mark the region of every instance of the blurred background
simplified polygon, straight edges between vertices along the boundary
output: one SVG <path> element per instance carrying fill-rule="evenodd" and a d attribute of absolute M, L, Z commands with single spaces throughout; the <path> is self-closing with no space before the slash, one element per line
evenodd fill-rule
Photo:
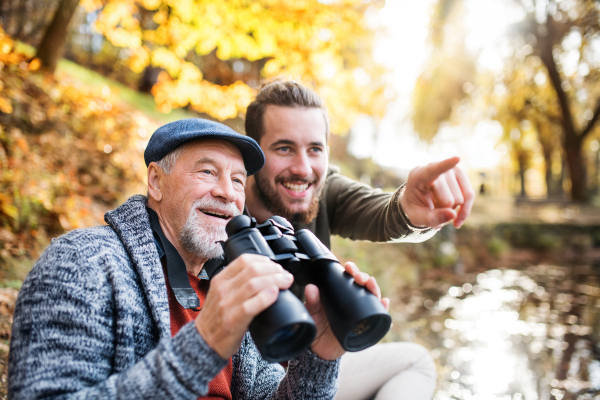
<path fill-rule="evenodd" d="M 315 89 L 327 102 L 332 123 L 331 159 L 346 175 L 384 190 L 396 189 L 414 166 L 458 154 L 477 194 L 472 216 L 459 231 L 447 225 L 432 239 L 422 244 L 376 244 L 335 239 L 332 250 L 342 260 L 352 260 L 377 278 L 385 295 L 392 299 L 393 328 L 384 341 L 407 340 L 425 345 L 436 360 L 439 378 L 435 400 L 600 399 L 600 199 L 600 2 L 589 0 L 258 0 L 1 0 L 0 15 L 0 398 L 6 398 L 6 364 L 14 299 L 25 276 L 51 239 L 69 230 L 103 223 L 103 214 L 133 194 L 146 192 L 143 151 L 152 132 L 160 125 L 180 118 L 201 117 L 220 121 L 243 133 L 244 111 L 263 81 L 277 77 L 293 78 Z"/>

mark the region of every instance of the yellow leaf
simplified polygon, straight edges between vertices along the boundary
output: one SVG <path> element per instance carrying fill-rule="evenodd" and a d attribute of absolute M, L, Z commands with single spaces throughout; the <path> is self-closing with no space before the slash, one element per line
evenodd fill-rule
<path fill-rule="evenodd" d="M 137 73 L 141 73 L 148 65 L 150 61 L 149 55 L 147 49 L 143 47 L 133 50 L 133 56 L 127 60 L 127 64 L 132 70 Z"/>
<path fill-rule="evenodd" d="M 10 99 L 4 98 L 5 97 L 0 97 L 0 111 L 6 114 L 11 114 L 13 111 L 12 103 L 11 103 Z"/>
<path fill-rule="evenodd" d="M 159 0 L 142 0 L 142 6 L 148 10 L 154 10 L 158 9 L 161 4 L 161 1 Z"/>
<path fill-rule="evenodd" d="M 189 62 L 185 62 L 182 66 L 180 74 L 179 79 L 183 81 L 202 81 L 202 74 L 198 67 L 193 64 Z"/>
<path fill-rule="evenodd" d="M 13 219 L 16 219 L 18 215 L 18 210 L 16 206 L 6 204 L 2 204 L 1 207 L 2 213 Z"/>
<path fill-rule="evenodd" d="M 153 51 L 152 58 L 152 64 L 166 69 L 171 76 L 176 76 L 180 71 L 181 65 L 182 63 L 179 57 L 176 56 L 174 52 L 169 50 L 165 48 L 158 48 Z"/>
<path fill-rule="evenodd" d="M 102 8 L 102 4 L 100 1 L 96 0 L 81 0 L 79 5 L 88 13 L 90 13 L 94 11 Z"/>

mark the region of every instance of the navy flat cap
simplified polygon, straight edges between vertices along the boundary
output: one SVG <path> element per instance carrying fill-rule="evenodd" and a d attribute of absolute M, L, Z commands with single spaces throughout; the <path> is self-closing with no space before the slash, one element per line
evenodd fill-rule
<path fill-rule="evenodd" d="M 228 127 L 220 123 L 208 120 L 197 118 L 190 118 L 176 121 L 166 124 L 155 131 L 151 137 L 144 153 L 145 162 L 147 166 L 152 162 L 159 161 L 172 150 L 191 140 L 208 138 L 225 140 L 233 144 L 241 151 L 247 173 L 251 175 L 261 169 L 265 162 L 265 156 L 257 142 L 251 138 L 240 134 Z"/>

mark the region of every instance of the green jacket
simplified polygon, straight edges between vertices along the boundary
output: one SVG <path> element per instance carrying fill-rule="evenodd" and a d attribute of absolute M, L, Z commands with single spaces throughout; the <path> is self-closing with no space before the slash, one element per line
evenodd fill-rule
<path fill-rule="evenodd" d="M 400 199 L 404 189 L 404 184 L 393 193 L 382 191 L 340 175 L 338 167 L 330 166 L 321 197 L 317 216 L 310 224 L 294 224 L 294 230 L 309 229 L 330 249 L 330 235 L 336 235 L 354 240 L 366 240 L 376 242 L 421 242 L 430 238 L 437 232 L 433 228 L 418 228 L 410 224 L 400 205 Z"/>

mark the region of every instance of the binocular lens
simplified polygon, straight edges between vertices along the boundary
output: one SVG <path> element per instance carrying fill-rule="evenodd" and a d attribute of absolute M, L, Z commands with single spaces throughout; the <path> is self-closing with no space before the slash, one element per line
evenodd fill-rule
<path fill-rule="evenodd" d="M 300 300 L 290 290 L 284 290 L 279 293 L 278 300 L 264 311 L 254 318 L 249 327 L 253 340 L 264 359 L 269 362 L 278 362 L 290 360 L 308 348 L 316 336 L 316 327 L 313 320 Z"/>
<path fill-rule="evenodd" d="M 296 324 L 283 328 L 276 332 L 272 337 L 267 340 L 267 345 L 275 345 L 279 342 L 286 341 L 293 337 L 296 332 L 300 329 L 300 324 Z"/>
<path fill-rule="evenodd" d="M 366 333 L 372 329 L 376 321 L 375 321 L 377 317 L 376 316 L 372 316 L 364 319 L 357 324 L 352 331 L 351 330 L 350 337 L 352 337 L 359 336 Z"/>
<path fill-rule="evenodd" d="M 371 346 L 376 343 L 389 331 L 390 322 L 388 317 L 380 315 L 373 315 L 362 320 L 355 325 L 351 331 L 347 334 L 344 348 L 348 351 L 358 351 Z"/>
<path fill-rule="evenodd" d="M 279 330 L 268 339 L 263 347 L 264 351 L 263 357 L 268 361 L 273 362 L 279 362 L 288 360 L 294 357 L 300 353 L 310 345 L 314 337 L 314 326 L 304 323 L 299 323 L 293 325 L 287 326 Z"/>

